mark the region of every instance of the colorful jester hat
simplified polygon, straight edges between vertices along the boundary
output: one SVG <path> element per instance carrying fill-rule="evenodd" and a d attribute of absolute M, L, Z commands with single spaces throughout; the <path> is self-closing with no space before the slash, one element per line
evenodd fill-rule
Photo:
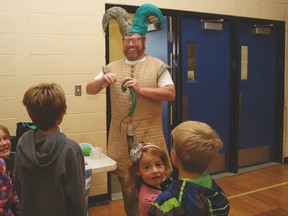
<path fill-rule="evenodd" d="M 148 25 L 149 17 L 151 16 L 155 16 L 159 19 L 160 26 L 163 26 L 163 19 L 164 21 L 163 15 L 160 9 L 157 7 L 151 4 L 142 4 L 137 10 L 133 19 L 130 16 L 127 12 L 127 11 L 120 7 L 113 7 L 107 10 L 103 16 L 102 23 L 103 30 L 106 31 L 106 29 L 110 20 L 111 19 L 115 19 L 118 23 L 118 27 L 119 25 L 120 32 L 123 38 L 128 35 L 131 35 L 137 33 L 143 36 L 145 35 L 148 29 Z"/>

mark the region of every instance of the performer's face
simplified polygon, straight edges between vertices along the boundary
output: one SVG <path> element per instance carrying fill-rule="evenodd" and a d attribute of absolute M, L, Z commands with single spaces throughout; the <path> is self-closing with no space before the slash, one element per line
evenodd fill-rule
<path fill-rule="evenodd" d="M 123 52 L 127 59 L 131 61 L 139 60 L 143 58 L 144 56 L 145 49 L 146 37 L 141 36 L 141 35 L 136 33 L 130 36 L 125 36 L 123 39 Z"/>

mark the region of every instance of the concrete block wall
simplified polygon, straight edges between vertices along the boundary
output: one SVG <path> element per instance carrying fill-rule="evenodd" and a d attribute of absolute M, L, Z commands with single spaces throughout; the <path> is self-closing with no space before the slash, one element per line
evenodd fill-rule
<path fill-rule="evenodd" d="M 12 134 L 15 134 L 17 122 L 30 120 L 21 102 L 24 93 L 30 86 L 40 82 L 58 82 L 63 88 L 67 96 L 68 109 L 60 128 L 70 137 L 79 142 L 88 142 L 96 146 L 106 147 L 106 104 L 105 89 L 97 96 L 86 95 L 85 84 L 96 75 L 105 63 L 105 38 L 101 27 L 102 16 L 105 11 L 105 3 L 112 3 L 106 0 L 49 0 L 0 0 L 0 123 L 6 125 Z M 170 0 L 166 1 L 156 0 L 147 1 L 141 0 L 128 0 L 124 1 L 114 0 L 114 4 L 137 5 L 152 3 L 161 8 L 211 13 L 288 21 L 288 0 Z M 100 174 L 92 177 L 98 180 L 92 183 L 90 195 L 102 194 L 107 192 L 106 175 Z M 82 96 L 74 96 L 74 87 L 77 83 L 82 86 Z M 287 139 L 285 139 L 285 155 L 288 156 L 288 150 Z M 288 83 L 285 79 L 285 92 L 287 93 Z M 287 134 L 287 126 L 284 133 Z M 287 51 L 287 43 L 285 46 Z"/>

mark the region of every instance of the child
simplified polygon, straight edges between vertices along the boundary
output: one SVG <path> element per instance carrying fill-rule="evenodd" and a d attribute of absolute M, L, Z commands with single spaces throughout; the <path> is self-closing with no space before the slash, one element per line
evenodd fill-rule
<path fill-rule="evenodd" d="M 171 159 L 174 166 L 178 168 L 179 172 L 179 179 L 173 181 L 165 191 L 156 198 L 149 211 L 148 215 L 153 216 L 166 215 L 189 216 L 195 215 L 199 216 L 206 215 L 228 215 L 230 207 L 229 201 L 223 191 L 210 176 L 205 171 L 211 163 L 212 159 L 216 156 L 223 144 L 217 133 L 207 124 L 195 121 L 186 121 L 177 126 L 172 132 L 173 144 L 171 151 Z"/>
<path fill-rule="evenodd" d="M 5 126 L 1 125 L 0 126 L 0 215 L 3 216 L 15 216 L 19 215 L 20 203 L 13 186 L 12 179 L 9 177 L 12 177 L 13 169 L 13 163 L 9 158 L 11 151 L 11 146 L 10 135 L 9 131 Z"/>
<path fill-rule="evenodd" d="M 129 190 L 136 198 L 138 194 L 138 202 L 140 211 L 142 216 L 147 216 L 148 210 L 156 197 L 162 192 L 160 185 L 164 180 L 170 177 L 171 172 L 169 159 L 167 155 L 161 148 L 157 146 L 152 144 L 148 144 L 136 143 L 130 152 L 131 159 L 128 166 L 128 174 L 126 178 L 126 182 Z"/>
<path fill-rule="evenodd" d="M 65 95 L 62 89 L 59 85 L 54 83 L 50 84 L 43 83 L 27 89 L 22 101 L 25 106 L 30 117 L 36 127 L 36 130 L 30 130 L 22 135 L 17 144 L 15 159 L 15 185 L 17 193 L 21 203 L 20 214 L 32 216 L 83 216 L 87 214 L 85 199 L 85 175 L 84 158 L 79 144 L 69 139 L 60 131 L 58 127 L 61 123 L 66 110 L 66 102 Z"/>

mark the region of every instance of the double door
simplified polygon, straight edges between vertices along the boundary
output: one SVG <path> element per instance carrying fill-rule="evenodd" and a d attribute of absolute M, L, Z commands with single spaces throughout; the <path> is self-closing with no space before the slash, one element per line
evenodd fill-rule
<path fill-rule="evenodd" d="M 223 140 L 224 146 L 210 169 L 211 172 L 221 172 L 229 169 L 230 163 L 234 163 L 237 169 L 243 167 L 259 164 L 271 161 L 275 146 L 276 86 L 276 58 L 277 50 L 275 29 L 271 26 L 269 34 L 257 34 L 253 24 L 239 24 L 235 32 L 231 30 L 233 23 L 223 20 L 207 21 L 196 18 L 183 18 L 181 27 L 182 33 L 181 41 L 182 55 L 181 85 L 182 121 L 189 120 L 195 120 L 208 123 L 216 130 Z M 239 36 L 239 40 L 232 40 L 236 31 Z M 237 162 L 230 155 L 237 155 Z M 237 123 L 237 127 L 232 127 L 233 123 Z M 235 69 L 235 65 L 240 66 Z"/>

